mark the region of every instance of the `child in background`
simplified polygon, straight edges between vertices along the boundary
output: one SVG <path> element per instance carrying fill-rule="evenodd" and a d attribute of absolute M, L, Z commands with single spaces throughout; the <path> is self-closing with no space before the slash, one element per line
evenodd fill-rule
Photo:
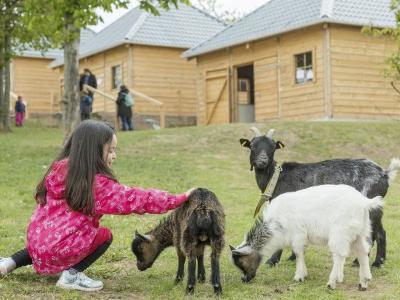
<path fill-rule="evenodd" d="M 166 192 L 153 189 L 146 190 L 138 187 L 128 187 L 118 183 L 111 169 L 113 163 L 116 158 L 117 139 L 112 127 L 102 122 L 88 120 L 79 124 L 72 134 L 59 156 L 53 163 L 37 187 L 35 199 L 38 204 L 28 227 L 26 248 L 9 257 L 0 260 L 0 276 L 4 276 L 22 266 L 33 264 L 36 271 L 41 274 L 52 274 L 62 272 L 56 285 L 62 288 L 89 291 L 94 291 L 102 289 L 103 283 L 86 276 L 83 272 L 105 252 L 112 242 L 112 235 L 110 230 L 99 225 L 101 217 L 105 214 L 127 215 L 133 213 L 142 214 L 147 213 L 160 214 L 176 208 L 186 201 L 192 189 L 183 194 L 173 195 Z"/>
<path fill-rule="evenodd" d="M 133 129 L 133 124 L 132 117 L 133 115 L 132 110 L 134 102 L 134 98 L 130 95 L 130 91 L 129 90 L 125 85 L 121 85 L 120 88 L 116 102 L 117 106 L 117 111 L 119 118 L 120 116 L 122 131 L 128 131 L 126 130 L 132 131 Z"/>
<path fill-rule="evenodd" d="M 22 127 L 24 122 L 25 114 L 25 105 L 22 97 L 20 96 L 19 95 L 15 104 L 15 118 L 16 126 L 18 127 Z"/>

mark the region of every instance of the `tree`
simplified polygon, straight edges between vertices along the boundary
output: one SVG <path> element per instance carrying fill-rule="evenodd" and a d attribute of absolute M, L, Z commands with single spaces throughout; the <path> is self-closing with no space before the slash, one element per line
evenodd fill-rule
<path fill-rule="evenodd" d="M 20 24 L 19 20 L 22 13 L 22 0 L 0 0 L 0 130 L 6 132 L 10 131 L 9 117 L 10 85 L 10 62 L 14 52 L 16 49 L 15 40 L 12 36 L 18 36 L 22 41 L 24 33 L 26 35 L 26 30 Z"/>
<path fill-rule="evenodd" d="M 0 81 L 0 101 L 1 117 L 8 120 L 9 104 L 10 91 L 6 89 L 10 79 L 9 63 L 12 56 L 12 41 L 21 42 L 27 42 L 36 48 L 45 49 L 51 47 L 64 47 L 64 94 L 62 98 L 62 107 L 64 140 L 68 137 L 77 119 L 77 109 L 79 102 L 79 58 L 80 30 L 90 25 L 94 25 L 102 19 L 96 13 L 96 9 L 100 8 L 107 12 L 111 12 L 115 8 L 126 8 L 130 0 L 0 0 L 1 6 L 1 19 L 0 24 L 1 28 L 0 55 L 0 75 L 6 79 Z M 158 8 L 168 9 L 172 4 L 177 8 L 179 2 L 189 4 L 189 0 L 139 0 L 141 8 L 154 14 L 158 14 Z M 15 29 L 22 28 L 29 34 L 22 35 Z"/>
<path fill-rule="evenodd" d="M 367 26 L 362 29 L 363 33 L 373 36 L 378 37 L 384 37 L 389 38 L 395 41 L 397 45 L 397 50 L 384 60 L 387 66 L 383 71 L 384 78 L 390 78 L 392 87 L 396 92 L 400 94 L 399 84 L 400 80 L 400 0 L 391 0 L 391 4 L 390 9 L 394 12 L 395 16 L 396 26 L 393 28 L 388 27 L 384 28 L 375 28 L 371 26 Z"/>
<path fill-rule="evenodd" d="M 209 14 L 218 19 L 228 24 L 231 24 L 235 22 L 243 17 L 243 13 L 240 12 L 236 10 L 230 11 L 226 10 L 222 10 L 222 6 L 218 0 L 198 0 L 193 2 L 200 8 Z"/>

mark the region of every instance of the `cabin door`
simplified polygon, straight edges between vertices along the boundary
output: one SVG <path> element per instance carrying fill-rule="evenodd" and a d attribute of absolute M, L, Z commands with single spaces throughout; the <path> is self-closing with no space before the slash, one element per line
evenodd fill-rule
<path fill-rule="evenodd" d="M 245 66 L 236 67 L 235 80 L 236 86 L 235 84 L 234 97 L 235 101 L 234 106 L 235 108 L 234 121 L 246 123 L 250 123 L 255 121 L 255 108 L 254 85 L 254 69 L 253 64 L 243 65 Z"/>
<path fill-rule="evenodd" d="M 204 88 L 205 108 L 205 122 L 208 126 L 208 124 L 213 124 L 230 123 L 230 105 L 229 100 L 230 78 L 230 73 L 228 67 L 215 69 L 205 71 L 204 83 L 205 82 Z"/>

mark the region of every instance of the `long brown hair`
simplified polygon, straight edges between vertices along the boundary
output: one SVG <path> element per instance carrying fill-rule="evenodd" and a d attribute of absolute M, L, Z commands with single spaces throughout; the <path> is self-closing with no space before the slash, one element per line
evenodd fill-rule
<path fill-rule="evenodd" d="M 80 123 L 75 129 L 55 161 L 57 161 L 68 158 L 68 168 L 66 182 L 65 198 L 69 206 L 72 210 L 81 212 L 85 214 L 91 214 L 94 208 L 93 189 L 94 178 L 96 174 L 102 174 L 116 181 L 116 179 L 112 171 L 103 159 L 103 153 L 104 145 L 111 143 L 115 130 L 111 125 L 99 121 L 87 120 Z M 46 196 L 47 190 L 45 184 L 45 179 L 52 169 L 51 165 L 42 179 L 37 186 L 35 198 L 37 203 L 44 205 L 46 202 Z"/>

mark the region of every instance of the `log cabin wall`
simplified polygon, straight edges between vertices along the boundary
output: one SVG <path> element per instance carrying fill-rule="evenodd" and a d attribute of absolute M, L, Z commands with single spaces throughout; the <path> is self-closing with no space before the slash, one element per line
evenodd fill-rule
<path fill-rule="evenodd" d="M 42 58 L 16 57 L 12 60 L 11 73 L 11 91 L 19 95 L 21 95 L 28 104 L 29 114 L 51 114 L 59 111 L 59 79 L 58 72 L 48 68 L 49 63 L 53 60 Z"/>
<path fill-rule="evenodd" d="M 399 94 L 394 91 L 390 84 L 390 79 L 383 78 L 383 70 L 386 68 L 385 59 L 396 50 L 394 42 L 386 38 L 378 38 L 365 35 L 360 32 L 361 28 L 349 26 L 333 25 L 331 28 L 331 58 L 332 80 L 332 113 L 334 118 L 357 118 L 380 119 L 398 118 L 400 115 L 400 109 Z"/>

